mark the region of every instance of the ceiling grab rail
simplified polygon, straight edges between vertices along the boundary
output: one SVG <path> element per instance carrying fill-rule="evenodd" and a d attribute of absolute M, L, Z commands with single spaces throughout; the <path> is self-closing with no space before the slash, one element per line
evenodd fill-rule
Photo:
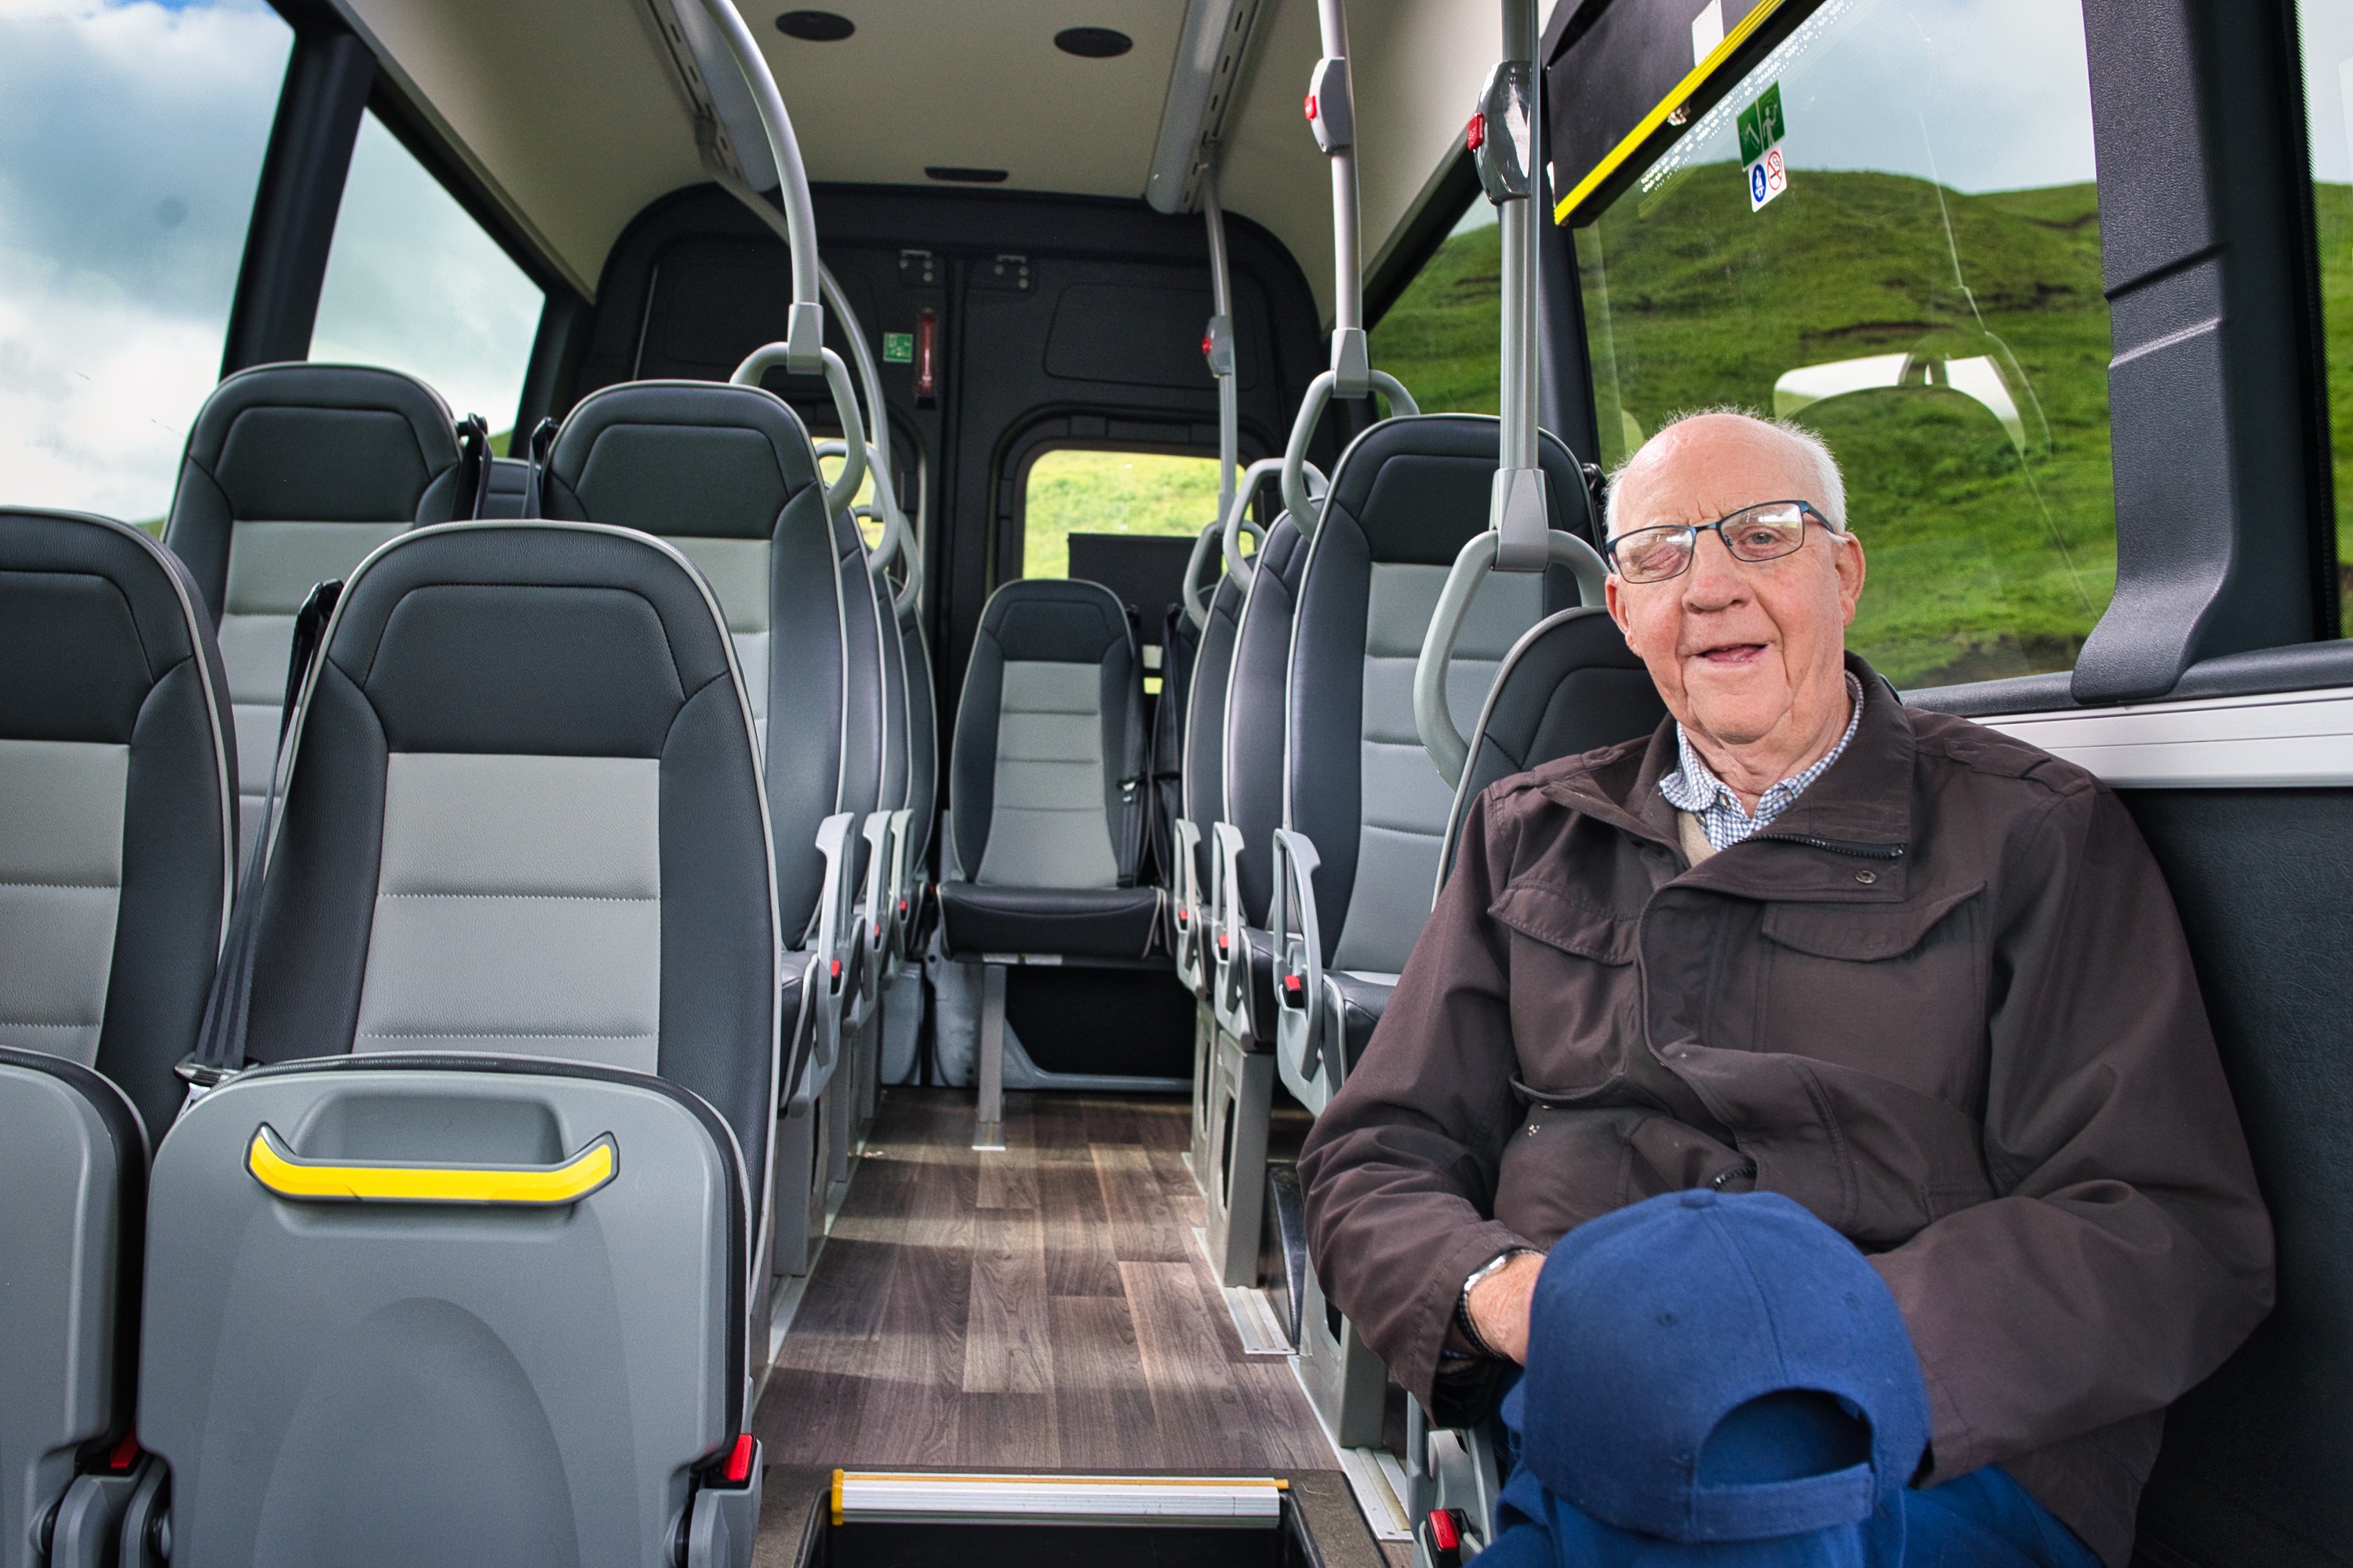
<path fill-rule="evenodd" d="M 781 234 L 790 251 L 793 291 L 786 339 L 754 351 L 730 378 L 737 384 L 756 385 L 765 371 L 780 363 L 790 375 L 823 375 L 841 421 L 848 448 L 843 473 L 825 491 L 828 511 L 839 511 L 855 495 L 866 468 L 866 438 L 849 367 L 838 354 L 824 346 L 819 258 L 806 170 L 793 126 L 774 78 L 746 23 L 731 0 L 691 0 L 699 4 L 723 40 L 753 99 L 778 177 L 783 207 Z M 773 207 L 732 176 L 722 182 L 775 228 Z"/>
<path fill-rule="evenodd" d="M 1414 674 L 1413 706 L 1419 737 L 1450 789 L 1459 783 L 1468 759 L 1468 743 L 1456 726 L 1446 697 L 1447 671 L 1471 604 L 1489 571 L 1536 572 L 1556 564 L 1574 570 L 1584 607 L 1601 605 L 1608 567 L 1589 543 L 1551 527 L 1547 480 L 1539 463 L 1536 414 L 1536 209 L 1534 177 L 1535 136 L 1541 125 L 1538 75 L 1533 62 L 1537 35 L 1535 0 L 1502 0 L 1504 58 L 1491 74 L 1465 133 L 1487 198 L 1498 207 L 1502 257 L 1502 307 L 1499 463 L 1492 492 L 1490 526 L 1466 542 L 1453 564 L 1426 632 Z"/>
<path fill-rule="evenodd" d="M 894 607 L 903 609 L 912 606 L 920 569 L 913 529 L 901 508 L 892 458 L 889 414 L 878 366 L 861 322 L 833 273 L 820 262 L 819 272 L 822 299 L 846 334 L 864 397 L 870 438 L 865 447 L 869 470 L 875 477 L 872 506 L 860 510 L 883 523 L 883 536 L 870 552 L 869 569 L 879 578 L 885 578 L 893 556 L 904 558 L 908 577 L 893 595 Z"/>
<path fill-rule="evenodd" d="M 1268 476 L 1279 473 L 1282 460 L 1262 459 L 1253 462 L 1242 475 L 1224 516 L 1220 543 L 1225 572 L 1233 577 L 1246 596 L 1253 582 L 1256 567 L 1254 558 L 1242 555 L 1240 548 L 1240 535 L 1247 531 L 1261 548 L 1266 536 L 1264 528 L 1248 517 L 1249 507 L 1261 484 Z M 1319 491 L 1326 484 L 1321 471 L 1311 464 L 1305 469 Z"/>
<path fill-rule="evenodd" d="M 1335 310 L 1330 368 L 1310 381 L 1287 446 L 1282 481 L 1282 503 L 1303 535 L 1312 535 L 1321 515 L 1304 479 L 1305 451 L 1330 398 L 1359 399 L 1377 390 L 1389 400 L 1393 413 L 1419 414 L 1419 407 L 1396 377 L 1370 368 L 1368 343 L 1363 321 L 1359 203 L 1354 147 L 1354 110 L 1344 0 L 1317 0 L 1323 55 L 1313 70 L 1305 105 L 1306 117 L 1331 169 L 1335 252 Z"/>

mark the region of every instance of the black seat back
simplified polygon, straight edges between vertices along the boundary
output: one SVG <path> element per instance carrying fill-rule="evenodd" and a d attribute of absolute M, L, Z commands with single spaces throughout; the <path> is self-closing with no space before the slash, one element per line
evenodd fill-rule
<path fill-rule="evenodd" d="M 1472 800 L 1494 782 L 1546 763 L 1650 734 L 1667 713 L 1645 666 L 1630 650 L 1615 623 L 1602 608 L 1581 608 L 1556 612 L 1529 630 L 1509 652 L 1496 673 L 1469 746 L 1469 757 L 1447 822 L 1439 882 L 1451 873 L 1464 813 Z"/>
<path fill-rule="evenodd" d="M 295 363 L 259 366 L 227 377 L 207 398 L 192 427 L 164 534 L 165 544 L 186 564 L 214 620 L 228 676 L 241 768 L 242 832 L 249 832 L 269 787 L 295 614 L 315 582 L 346 577 L 372 549 L 411 526 L 466 516 L 472 506 L 449 409 L 433 391 L 411 376 L 376 367 Z"/>
<path fill-rule="evenodd" d="M 141 531 L 95 516 L 0 509 L 0 1044 L 43 1052 L 92 1066 L 124 1089 L 152 1128 L 167 1127 L 185 1092 L 171 1069 L 193 1046 L 224 930 L 236 843 L 236 753 L 228 729 L 229 688 L 197 588 L 185 567 Z M 274 742 L 279 705 L 271 703 L 267 740 Z"/>
<path fill-rule="evenodd" d="M 1105 888 L 1134 884 L 1140 844 L 1145 739 L 1140 668 L 1134 631 L 1125 609 L 1110 590 L 1091 581 L 1023 578 L 999 587 L 985 607 L 957 714 L 949 813 L 954 852 L 963 880 L 977 884 L 1040 888 Z"/>
<path fill-rule="evenodd" d="M 1237 897 L 1245 926 L 1266 927 L 1273 886 L 1272 835 L 1283 821 L 1283 739 L 1289 717 L 1284 695 L 1298 588 L 1308 553 L 1306 542 L 1287 513 L 1271 525 L 1255 556 L 1251 582 L 1239 611 L 1224 698 L 1220 752 L 1221 812 L 1209 821 L 1223 821 L 1238 830 L 1240 841 L 1230 897 Z"/>
<path fill-rule="evenodd" d="M 1307 835 L 1321 857 L 1314 879 L 1325 963 L 1335 969 L 1392 975 L 1401 969 L 1428 915 L 1452 796 L 1420 743 L 1411 697 L 1420 646 L 1451 567 L 1466 541 L 1487 529 L 1500 428 L 1489 416 L 1443 415 L 1386 419 L 1359 437 L 1340 460 L 1301 578 L 1286 690 L 1284 824 Z M 1457 726 L 1472 722 L 1504 653 L 1545 614 L 1577 604 L 1577 582 L 1564 567 L 1538 574 L 1491 574 L 1477 591 L 1448 672 L 1447 689 Z M 1581 470 L 1566 447 L 1547 434 L 1538 443 L 1553 513 L 1550 526 L 1593 541 Z"/>

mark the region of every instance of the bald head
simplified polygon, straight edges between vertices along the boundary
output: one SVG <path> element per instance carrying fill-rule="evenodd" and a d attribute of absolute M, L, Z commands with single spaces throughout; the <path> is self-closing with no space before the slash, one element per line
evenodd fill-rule
<path fill-rule="evenodd" d="M 1699 465 L 1785 477 L 1786 484 L 1771 495 L 1757 494 L 1748 500 L 1806 500 L 1841 531 L 1847 524 L 1842 475 L 1831 452 L 1817 435 L 1791 422 L 1767 419 L 1736 409 L 1715 409 L 1685 416 L 1664 426 L 1612 473 L 1605 502 L 1608 534 L 1662 519 L 1637 517 L 1640 507 L 1626 504 L 1630 496 L 1639 503 L 1645 490 L 1656 490 L 1664 471 Z"/>

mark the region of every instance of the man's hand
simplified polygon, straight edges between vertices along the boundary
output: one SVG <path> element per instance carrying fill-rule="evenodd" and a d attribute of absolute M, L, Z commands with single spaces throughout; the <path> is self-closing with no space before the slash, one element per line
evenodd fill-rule
<path fill-rule="evenodd" d="M 1524 1365 L 1526 1358 L 1533 1290 L 1546 1258 L 1535 1251 L 1518 1253 L 1473 1286 L 1466 1300 L 1467 1311 L 1482 1340 L 1491 1349 Z"/>

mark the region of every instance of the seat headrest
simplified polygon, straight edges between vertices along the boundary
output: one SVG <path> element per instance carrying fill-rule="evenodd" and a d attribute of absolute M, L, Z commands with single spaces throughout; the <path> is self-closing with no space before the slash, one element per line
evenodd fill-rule
<path fill-rule="evenodd" d="M 1115 647 L 1124 647 L 1130 634 L 1124 605 L 1106 587 L 1086 580 L 1028 578 L 1004 584 L 992 595 L 984 610 L 980 634 L 993 640 L 1006 660 L 1069 662 L 1100 662 Z"/>
<path fill-rule="evenodd" d="M 298 363 L 259 366 L 229 376 L 216 388 L 200 411 L 191 432 L 186 461 L 217 486 L 229 517 L 238 521 L 357 522 L 443 521 L 455 513 L 455 493 L 427 504 L 427 491 L 458 463 L 459 456 L 451 412 L 438 395 L 414 377 L 377 367 Z M 173 510 L 195 500 L 185 474 Z"/>
<path fill-rule="evenodd" d="M 673 536 L 767 538 L 787 503 L 819 482 L 807 431 L 793 410 L 777 397 L 760 388 L 709 381 L 631 382 L 601 389 L 583 399 L 564 420 L 550 454 L 543 509 L 552 516 L 586 519 Z"/>
<path fill-rule="evenodd" d="M 1335 471 L 1329 505 L 1355 520 L 1365 534 L 1375 562 L 1451 566 L 1468 535 L 1487 525 L 1501 428 L 1493 416 L 1445 414 L 1390 418 L 1373 425 L 1349 447 Z M 1539 461 L 1547 479 L 1552 527 L 1597 542 L 1580 466 L 1566 446 L 1548 432 L 1539 432 Z"/>

